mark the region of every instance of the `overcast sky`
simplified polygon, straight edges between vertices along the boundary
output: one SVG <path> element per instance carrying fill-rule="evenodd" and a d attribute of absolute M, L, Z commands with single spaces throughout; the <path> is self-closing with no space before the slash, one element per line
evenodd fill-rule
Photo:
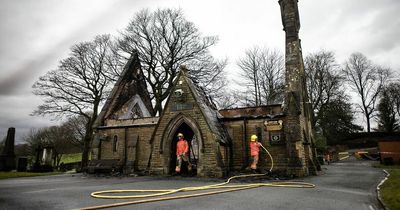
<path fill-rule="evenodd" d="M 126 0 L 0 0 L 0 139 L 6 136 L 8 127 L 15 127 L 17 132 L 16 141 L 21 142 L 24 135 L 32 128 L 39 128 L 59 123 L 43 117 L 33 117 L 29 115 L 41 103 L 41 99 L 33 95 L 31 86 L 40 76 L 57 67 L 58 61 L 68 56 L 69 48 L 78 42 L 90 40 L 96 35 L 109 33 L 115 35 L 127 25 L 133 14 L 144 8 L 154 10 L 158 8 L 181 8 L 188 20 L 194 22 L 204 35 L 215 35 L 219 37 L 219 42 L 212 50 L 213 55 L 219 58 L 228 58 L 230 63 L 226 70 L 233 71 L 237 68 L 235 64 L 238 58 L 242 56 L 245 50 L 256 45 L 278 49 L 284 52 L 284 34 L 281 21 L 278 0 Z M 299 5 L 301 24 L 300 34 L 304 56 L 322 49 L 334 51 L 338 62 L 342 63 L 354 52 L 361 52 L 374 62 L 391 68 L 400 73 L 400 0 L 300 0 Z"/>

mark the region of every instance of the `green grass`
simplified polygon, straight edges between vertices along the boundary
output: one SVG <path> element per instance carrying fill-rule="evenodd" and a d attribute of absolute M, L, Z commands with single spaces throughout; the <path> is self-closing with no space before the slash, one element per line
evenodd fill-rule
<path fill-rule="evenodd" d="M 64 162 L 63 163 L 65 164 L 70 163 L 80 162 L 82 158 L 82 153 L 74 153 L 72 154 L 63 154 L 61 158 L 60 163 Z"/>
<path fill-rule="evenodd" d="M 380 191 L 382 199 L 389 209 L 400 209 L 400 166 L 383 166 L 390 174 L 390 175 L 383 185 L 381 186 Z"/>
<path fill-rule="evenodd" d="M 24 172 L 0 172 L 0 179 L 16 178 L 21 177 L 27 177 L 40 176 L 55 175 L 62 174 L 62 172 L 54 172 L 42 173 Z"/>

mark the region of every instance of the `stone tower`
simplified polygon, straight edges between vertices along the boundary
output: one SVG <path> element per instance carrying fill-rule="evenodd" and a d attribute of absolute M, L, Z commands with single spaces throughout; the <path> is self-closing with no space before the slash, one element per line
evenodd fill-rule
<path fill-rule="evenodd" d="M 301 176 L 305 176 L 311 173 L 315 173 L 315 165 L 313 159 L 314 154 L 311 148 L 313 140 L 313 134 L 311 126 L 311 111 L 307 93 L 304 66 L 302 54 L 301 43 L 299 37 L 300 22 L 298 8 L 298 0 L 279 0 L 281 10 L 283 29 L 286 35 L 285 56 L 285 98 L 284 111 L 287 120 L 284 127 L 286 135 L 286 140 L 288 156 L 288 175 Z"/>

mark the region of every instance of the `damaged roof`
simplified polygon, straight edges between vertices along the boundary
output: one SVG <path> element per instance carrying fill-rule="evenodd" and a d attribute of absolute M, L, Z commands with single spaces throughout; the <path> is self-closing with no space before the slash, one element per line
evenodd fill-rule
<path fill-rule="evenodd" d="M 115 84 L 112 90 L 94 124 L 93 127 L 96 127 L 104 125 L 104 121 L 109 118 L 117 111 L 128 101 L 137 94 L 139 95 L 148 111 L 150 112 L 151 116 L 154 116 L 155 114 L 147 88 L 145 78 L 143 72 L 141 68 L 140 62 L 137 51 L 134 51 L 131 56 L 124 68 L 119 78 Z"/>
<path fill-rule="evenodd" d="M 223 144 L 229 144 L 230 140 L 229 136 L 221 120 L 222 116 L 218 111 L 216 106 L 213 102 L 211 98 L 205 93 L 204 89 L 197 85 L 188 75 L 187 69 L 183 66 L 181 66 L 180 76 L 177 77 L 177 81 L 181 77 L 185 79 L 191 91 L 193 96 L 204 116 L 209 127 L 217 141 Z"/>
<path fill-rule="evenodd" d="M 248 119 L 257 118 L 268 118 L 272 119 L 274 118 L 283 117 L 284 115 L 282 111 L 282 105 L 280 104 L 275 104 L 271 105 L 267 105 L 252 107 L 245 107 L 241 108 L 227 109 L 219 110 L 219 113 L 224 117 L 221 117 L 225 120 L 232 119 L 237 119 L 250 118 Z"/>

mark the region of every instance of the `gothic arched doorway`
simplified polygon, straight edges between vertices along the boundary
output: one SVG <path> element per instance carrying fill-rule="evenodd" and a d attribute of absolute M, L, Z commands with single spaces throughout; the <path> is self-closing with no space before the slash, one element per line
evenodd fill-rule
<path fill-rule="evenodd" d="M 175 170 L 177 157 L 176 156 L 176 147 L 178 139 L 177 137 L 178 133 L 182 133 L 184 135 L 184 139 L 188 141 L 189 147 L 189 163 L 185 163 L 182 165 L 181 174 L 188 175 L 196 175 L 197 173 L 197 168 L 199 160 L 199 139 L 193 130 L 186 122 L 182 122 L 176 129 L 172 136 L 173 138 L 171 142 L 170 153 L 169 173 L 174 175 Z M 188 164 L 190 163 L 191 165 L 191 170 L 189 170 Z"/>

